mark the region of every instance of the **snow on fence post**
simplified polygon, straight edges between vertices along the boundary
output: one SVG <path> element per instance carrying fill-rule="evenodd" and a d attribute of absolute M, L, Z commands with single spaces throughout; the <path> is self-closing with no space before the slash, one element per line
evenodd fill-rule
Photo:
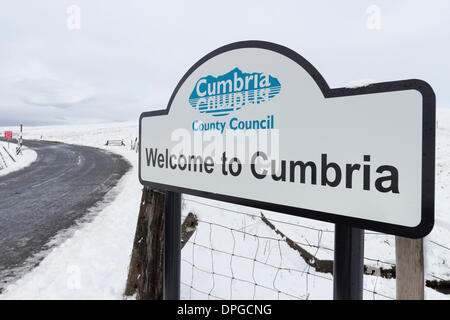
<path fill-rule="evenodd" d="M 165 194 L 162 192 L 144 187 L 140 207 L 136 230 L 132 252 L 125 292 L 126 297 L 136 294 L 136 300 L 159 300 L 163 298 L 163 282 L 164 254 L 164 216 Z"/>
<path fill-rule="evenodd" d="M 412 239 L 396 236 L 396 296 L 397 300 L 424 300 L 424 266 L 423 243 L 423 239 Z"/>

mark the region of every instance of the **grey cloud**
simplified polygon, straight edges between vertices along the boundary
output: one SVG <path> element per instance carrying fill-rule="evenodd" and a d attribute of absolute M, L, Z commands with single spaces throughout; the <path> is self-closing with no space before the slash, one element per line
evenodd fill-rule
<path fill-rule="evenodd" d="M 76 0 L 81 9 L 81 30 L 71 31 L 66 28 L 66 9 L 73 1 L 65 0 L 59 1 L 47 0 L 35 1 L 17 0 L 4 3 L 0 12 L 0 124 L 25 119 L 31 123 L 46 123 L 136 120 L 142 111 L 165 107 L 174 88 L 185 72 L 201 57 L 219 46 L 236 41 L 252 39 L 272 41 L 285 45 L 300 53 L 314 65 L 325 78 L 331 87 L 343 87 L 353 80 L 369 78 L 381 81 L 414 78 L 421 78 L 432 84 L 438 98 L 438 106 L 450 106 L 450 92 L 447 88 L 447 79 L 450 69 L 447 59 L 450 53 L 450 20 L 447 16 L 450 11 L 450 0 L 427 1 L 411 0 L 406 3 L 397 1 L 379 1 L 382 25 L 379 31 L 368 30 L 366 26 L 366 10 L 372 1 L 283 1 L 275 3 L 267 0 L 193 1 L 140 1 L 126 2 L 118 0 L 100 1 Z"/>
<path fill-rule="evenodd" d="M 38 106 L 50 106 L 58 108 L 68 108 L 74 105 L 86 102 L 94 97 L 93 89 L 77 84 L 70 83 L 54 79 L 46 78 L 37 78 L 35 79 L 27 79 L 16 82 L 14 86 L 17 89 L 20 99 L 27 104 Z"/>

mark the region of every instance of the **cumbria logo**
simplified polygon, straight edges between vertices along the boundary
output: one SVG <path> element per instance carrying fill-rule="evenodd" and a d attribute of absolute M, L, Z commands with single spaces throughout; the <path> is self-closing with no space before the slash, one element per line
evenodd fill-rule
<path fill-rule="evenodd" d="M 216 117 L 225 116 L 250 104 L 261 104 L 274 98 L 281 91 L 281 85 L 277 78 L 271 76 L 265 73 L 243 73 L 239 68 L 235 68 L 222 76 L 214 77 L 210 75 L 200 78 L 197 82 L 194 89 L 189 97 L 189 102 L 193 108 L 204 114 L 209 114 Z"/>

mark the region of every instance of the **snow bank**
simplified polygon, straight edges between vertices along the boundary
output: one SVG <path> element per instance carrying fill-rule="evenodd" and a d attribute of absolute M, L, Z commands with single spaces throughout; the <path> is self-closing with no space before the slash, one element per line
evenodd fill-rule
<path fill-rule="evenodd" d="M 37 158 L 37 153 L 33 150 L 27 147 L 23 147 L 21 155 L 15 155 L 17 144 L 10 142 L 0 141 L 0 177 L 8 174 L 15 171 L 20 170 L 32 164 Z"/>

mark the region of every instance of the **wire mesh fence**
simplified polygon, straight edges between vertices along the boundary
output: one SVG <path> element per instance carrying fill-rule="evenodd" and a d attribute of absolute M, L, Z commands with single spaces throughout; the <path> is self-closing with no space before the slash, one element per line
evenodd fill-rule
<path fill-rule="evenodd" d="M 198 226 L 182 252 L 182 296 L 188 299 L 332 299 L 332 265 L 326 264 L 333 261 L 334 252 L 333 248 L 334 228 L 332 224 L 321 223 L 319 227 L 303 223 L 306 219 L 285 220 L 272 216 L 266 216 L 254 209 L 235 206 L 225 206 L 221 203 L 204 199 L 183 197 L 184 207 L 200 208 L 208 214 L 198 215 Z M 365 235 L 367 244 L 373 242 L 385 243 L 391 252 L 388 260 L 375 256 L 365 256 L 364 299 L 395 299 L 395 240 L 393 236 L 367 231 Z M 298 240 L 286 235 L 282 230 L 290 230 L 292 234 L 301 235 L 307 233 L 307 237 L 300 236 Z M 434 245 L 441 246 L 450 252 L 449 248 L 434 241 Z"/>

